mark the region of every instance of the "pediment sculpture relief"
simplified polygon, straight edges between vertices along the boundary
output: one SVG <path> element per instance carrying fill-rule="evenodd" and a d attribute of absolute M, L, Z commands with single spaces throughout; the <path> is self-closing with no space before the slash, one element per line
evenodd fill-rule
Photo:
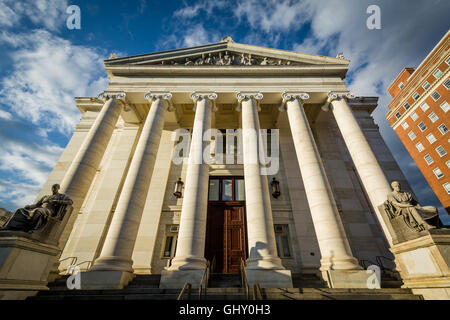
<path fill-rule="evenodd" d="M 267 57 L 256 57 L 251 54 L 237 53 L 230 53 L 227 51 L 223 51 L 225 52 L 211 53 L 206 54 L 204 53 L 200 56 L 194 58 L 190 57 L 184 59 L 180 59 L 168 61 L 163 61 L 159 64 L 166 65 L 175 65 L 198 66 L 208 65 L 221 66 L 237 65 L 241 66 L 268 65 L 278 66 L 287 65 L 300 65 L 300 63 L 292 62 L 288 60 L 279 59 L 275 59 Z"/>

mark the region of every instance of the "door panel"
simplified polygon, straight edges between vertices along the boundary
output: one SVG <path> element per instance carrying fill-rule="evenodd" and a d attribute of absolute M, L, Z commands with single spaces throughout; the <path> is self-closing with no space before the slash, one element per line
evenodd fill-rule
<path fill-rule="evenodd" d="M 240 260 L 247 258 L 247 248 L 245 210 L 244 182 L 243 177 L 227 177 L 211 177 L 209 187 L 209 200 L 207 220 L 207 226 L 205 252 L 205 258 L 211 261 L 215 258 L 215 268 L 214 272 L 221 273 L 239 273 Z"/>
<path fill-rule="evenodd" d="M 233 207 L 225 210 L 225 222 L 226 244 L 226 255 L 225 259 L 226 269 L 225 273 L 239 273 L 240 258 L 246 259 L 246 252 L 245 248 L 246 243 L 245 234 L 245 223 L 244 207 Z"/>

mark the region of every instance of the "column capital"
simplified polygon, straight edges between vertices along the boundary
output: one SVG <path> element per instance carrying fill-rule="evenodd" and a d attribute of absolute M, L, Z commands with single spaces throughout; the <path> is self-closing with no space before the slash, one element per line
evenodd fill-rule
<path fill-rule="evenodd" d="M 159 99 L 163 100 L 166 104 L 168 112 L 169 111 L 173 111 L 176 109 L 175 108 L 171 99 L 172 99 L 172 94 L 169 92 L 149 92 L 145 94 L 144 98 L 147 100 L 151 103 L 156 100 Z"/>
<path fill-rule="evenodd" d="M 208 92 L 204 93 L 200 92 L 192 92 L 190 96 L 194 103 L 194 113 L 196 109 L 196 103 L 204 99 L 210 100 L 212 103 L 212 109 L 215 113 L 217 111 L 217 107 L 215 101 L 218 97 L 217 93 L 213 92 Z"/>
<path fill-rule="evenodd" d="M 123 107 L 126 112 L 130 111 L 131 109 L 130 103 L 127 101 L 126 94 L 125 92 L 110 92 L 104 91 L 97 96 L 97 101 L 104 103 L 110 99 L 115 99 L 122 104 Z"/>
<path fill-rule="evenodd" d="M 260 100 L 264 99 L 263 98 L 263 94 L 260 92 L 240 92 L 236 95 L 237 101 L 238 99 L 238 104 L 235 109 L 238 112 L 242 111 L 241 110 L 241 103 L 246 100 L 254 100 L 257 106 L 259 112 L 260 110 L 261 112 L 260 104 Z"/>
<path fill-rule="evenodd" d="M 329 91 L 327 95 L 328 98 L 327 99 L 325 103 L 321 108 L 324 111 L 329 111 L 329 106 L 332 101 L 341 99 L 350 100 L 355 98 L 355 95 L 349 92 L 350 91 L 344 92 L 339 92 Z"/>
<path fill-rule="evenodd" d="M 288 101 L 297 100 L 301 102 L 310 98 L 309 94 L 304 92 L 283 92 L 281 96 L 282 98 L 282 102 L 279 108 L 279 111 L 282 112 L 286 111 L 286 104 Z"/>

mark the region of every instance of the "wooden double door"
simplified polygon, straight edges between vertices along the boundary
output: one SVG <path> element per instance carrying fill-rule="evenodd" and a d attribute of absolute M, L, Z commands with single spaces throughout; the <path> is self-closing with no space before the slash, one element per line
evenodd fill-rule
<path fill-rule="evenodd" d="M 219 273 L 239 273 L 240 259 L 247 259 L 247 243 L 244 194 L 243 190 L 244 186 L 242 177 L 210 177 L 209 203 L 208 207 L 205 258 L 211 261 L 215 260 L 215 267 L 214 272 Z"/>

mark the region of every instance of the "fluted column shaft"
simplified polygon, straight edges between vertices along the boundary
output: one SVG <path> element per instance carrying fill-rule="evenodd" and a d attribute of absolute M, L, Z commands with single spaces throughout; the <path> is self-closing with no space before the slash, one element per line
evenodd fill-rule
<path fill-rule="evenodd" d="M 247 230 L 249 254 L 247 261 L 247 269 L 284 269 L 278 256 L 277 253 L 270 197 L 268 186 L 267 176 L 262 174 L 262 166 L 259 160 L 259 153 L 262 146 L 260 139 L 260 129 L 257 104 L 253 96 L 237 96 L 240 98 L 242 117 L 243 143 L 243 154 L 246 204 Z"/>
<path fill-rule="evenodd" d="M 203 161 L 203 150 L 205 150 L 208 142 L 203 140 L 204 133 L 211 128 L 212 109 L 213 105 L 212 99 L 215 99 L 216 95 L 214 94 L 200 96 L 194 94 L 190 97 L 194 99 L 195 107 L 195 117 L 193 127 L 185 185 L 185 190 L 181 214 L 176 253 L 170 269 L 191 270 L 204 269 L 206 265 L 206 259 L 204 258 L 208 197 L 209 175 L 209 165 Z"/>
<path fill-rule="evenodd" d="M 310 127 L 300 97 L 289 96 L 286 106 L 290 127 L 303 182 L 318 242 L 322 258 L 321 261 L 321 270 L 339 269 L 343 270 L 356 269 L 360 269 L 357 260 L 353 257 L 333 195 Z M 306 94 L 302 94 L 304 99 L 310 97 Z"/>
<path fill-rule="evenodd" d="M 114 270 L 119 271 L 132 272 L 132 255 L 149 187 L 151 180 L 164 124 L 164 117 L 167 106 L 163 98 L 159 96 L 154 96 L 152 100 L 151 106 L 138 141 L 116 208 L 100 255 L 91 270 L 95 271 Z"/>
<path fill-rule="evenodd" d="M 392 237 L 389 232 L 378 208 L 386 199 L 391 190 L 389 183 L 384 174 L 382 169 L 356 119 L 352 111 L 344 97 L 336 98 L 331 101 L 332 108 L 331 108 L 348 150 L 350 154 L 362 183 L 375 211 L 378 219 L 387 238 L 388 242 L 392 245 Z"/>

